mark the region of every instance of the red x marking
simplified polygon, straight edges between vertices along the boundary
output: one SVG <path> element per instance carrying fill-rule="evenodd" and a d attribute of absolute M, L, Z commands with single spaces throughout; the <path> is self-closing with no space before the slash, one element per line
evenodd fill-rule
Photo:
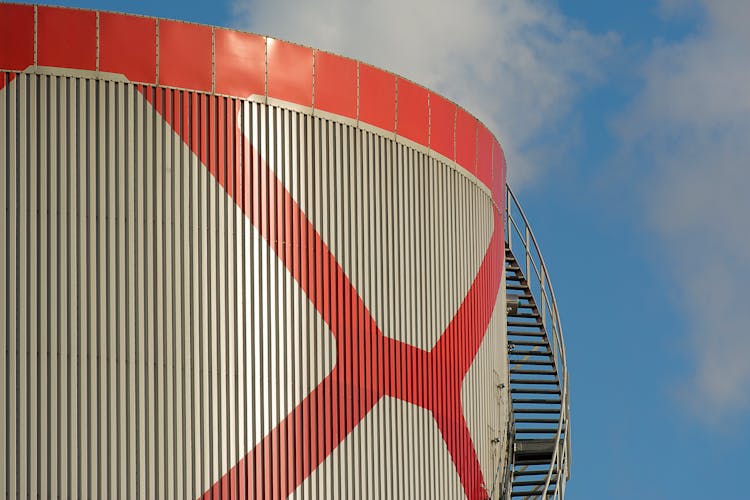
<path fill-rule="evenodd" d="M 209 125 L 198 128 L 197 120 L 179 122 L 175 112 L 178 97 L 176 93 L 162 101 L 163 90 L 141 89 L 144 94 L 232 197 L 288 270 L 327 324 L 336 340 L 336 363 L 331 373 L 258 444 L 201 497 L 205 500 L 223 498 L 283 499 L 292 493 L 342 442 L 385 395 L 414 404 L 430 411 L 447 446 L 467 497 L 471 499 L 486 498 L 483 476 L 461 405 L 462 382 L 477 353 L 488 327 L 500 287 L 503 234 L 499 211 L 495 208 L 493 234 L 476 277 L 461 305 L 430 352 L 384 336 L 355 288 L 313 225 L 269 166 L 252 150 L 236 123 L 240 104 L 228 109 L 220 105 L 217 97 L 198 96 L 184 97 L 183 109 L 191 109 L 193 117 L 202 116 Z M 207 138 L 217 134 L 220 145 L 226 136 L 227 151 L 207 151 Z M 302 256 L 292 254 L 296 248 Z"/>

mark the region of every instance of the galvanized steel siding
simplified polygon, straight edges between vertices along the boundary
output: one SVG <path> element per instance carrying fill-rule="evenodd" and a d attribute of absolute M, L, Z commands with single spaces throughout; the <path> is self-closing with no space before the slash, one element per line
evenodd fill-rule
<path fill-rule="evenodd" d="M 347 278 L 384 336 L 430 351 L 448 326 L 471 287 L 496 227 L 490 193 L 460 171 L 394 138 L 292 109 L 198 93 L 71 76 L 1 73 L 6 83 L 0 93 L 0 194 L 4 211 L 0 227 L 5 242 L 0 247 L 2 349 L 0 433 L 0 489 L 7 497 L 196 498 L 213 486 L 256 446 L 334 370 L 340 348 L 353 360 L 364 346 L 334 338 L 329 321 L 359 326 L 368 317 L 345 287 Z M 301 498 L 365 498 L 464 497 L 461 481 L 429 410 L 385 396 L 346 437 L 337 418 L 287 434 L 286 456 L 270 445 L 261 451 L 266 469 L 247 482 L 243 472 L 227 476 L 216 491 L 267 498 L 293 493 Z M 462 386 L 461 402 L 488 489 L 501 459 L 502 446 L 491 441 L 502 433 L 506 411 L 499 386 L 505 378 L 502 297 L 490 296 L 494 306 L 489 331 Z M 295 480 L 307 461 L 340 438 L 341 444 L 302 480 Z M 372 385 L 361 397 L 375 398 L 383 352 L 366 361 Z M 335 415 L 342 388 L 323 395 L 321 416 Z M 327 256 L 326 244 L 344 274 L 319 261 Z M 276 178 L 300 207 L 282 196 Z M 267 164 L 276 177 L 251 166 Z M 312 249 L 313 229 L 322 239 Z M 398 368 L 408 378 L 409 366 Z"/>

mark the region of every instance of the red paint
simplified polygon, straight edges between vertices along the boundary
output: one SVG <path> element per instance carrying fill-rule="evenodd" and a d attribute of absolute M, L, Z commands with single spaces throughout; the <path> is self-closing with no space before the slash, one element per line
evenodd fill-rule
<path fill-rule="evenodd" d="M 215 85 L 217 93 L 246 98 L 252 95 L 265 95 L 266 47 L 265 37 L 224 29 L 215 29 Z"/>
<path fill-rule="evenodd" d="M 336 364 L 331 373 L 275 428 L 228 472 L 203 494 L 202 498 L 238 498 L 248 496 L 259 498 L 286 498 L 331 454 L 383 397 L 389 396 L 417 405 L 430 411 L 445 441 L 468 499 L 485 498 L 484 480 L 461 404 L 461 386 L 486 333 L 500 285 L 503 233 L 500 213 L 494 210 L 494 232 L 476 277 L 460 307 L 432 350 L 425 351 L 412 345 L 385 337 L 377 326 L 366 305 L 320 235 L 269 166 L 248 144 L 239 129 L 227 129 L 244 145 L 234 176 L 246 179 L 241 189 L 234 190 L 234 200 L 287 268 L 329 327 L 336 340 Z M 166 119 L 200 158 L 220 183 L 229 177 L 219 175 L 218 155 L 204 155 L 205 145 L 187 141 L 186 131 L 167 114 Z M 286 233 L 282 236 L 273 213 L 285 215 Z M 300 248 L 302 258 L 296 263 L 290 248 Z M 197 113 L 200 108 L 194 100 L 190 105 L 192 113 Z"/>
<path fill-rule="evenodd" d="M 428 90 L 406 79 L 398 78 L 397 93 L 398 97 L 397 102 L 397 133 L 402 136 L 423 145 L 428 145 L 429 110 L 428 107 Z"/>
<path fill-rule="evenodd" d="M 212 64 L 211 27 L 178 22 L 107 13 L 100 13 L 99 67 L 101 71 L 123 74 L 131 81 L 151 84 L 156 82 L 156 24 L 159 32 L 159 84 L 206 92 L 212 91 L 211 74 L 214 63 L 216 93 L 244 98 L 268 92 L 268 96 L 304 106 L 313 106 L 313 71 L 316 108 L 364 122 L 401 135 L 456 161 L 490 187 L 493 182 L 492 166 L 487 167 L 488 148 L 483 125 L 479 127 L 476 119 L 453 103 L 407 80 L 399 79 L 397 100 L 397 76 L 365 64 L 359 64 L 359 83 L 356 61 L 320 51 L 313 56 L 312 49 L 276 40 L 263 37 L 224 29 L 215 29 L 215 58 Z M 96 70 L 96 12 L 54 7 L 39 7 L 38 65 L 88 70 Z M 0 69 L 21 70 L 33 64 L 33 6 L 0 3 Z"/>
<path fill-rule="evenodd" d="M 477 126 L 477 120 L 463 109 L 459 107 L 457 111 L 456 122 L 456 162 L 471 173 L 476 175 L 476 148 Z"/>
<path fill-rule="evenodd" d="M 0 4 L 0 69 L 23 71 L 34 63 L 34 7 L 29 5 Z"/>
<path fill-rule="evenodd" d="M 359 109 L 359 120 L 389 131 L 395 131 L 396 103 L 396 77 L 392 74 L 365 64 L 360 64 L 360 86 Z"/>
<path fill-rule="evenodd" d="M 268 96 L 274 98 L 295 103 L 308 107 L 312 107 L 313 54 L 312 49 L 273 39 L 268 37 Z"/>
<path fill-rule="evenodd" d="M 96 13 L 91 11 L 39 6 L 38 11 L 38 39 L 37 44 L 38 52 L 37 65 L 96 71 Z"/>
<path fill-rule="evenodd" d="M 493 183 L 494 176 L 487 164 L 486 134 L 475 118 L 449 101 L 407 80 L 398 79 L 398 100 L 396 91 L 397 76 L 365 64 L 359 64 L 359 82 L 356 61 L 324 52 L 311 49 L 280 41 L 263 37 L 224 29 L 215 29 L 215 57 L 212 63 L 211 27 L 178 22 L 100 12 L 99 67 L 101 71 L 123 74 L 131 81 L 152 84 L 156 82 L 156 24 L 159 32 L 159 84 L 204 92 L 212 91 L 212 64 L 215 71 L 215 92 L 244 98 L 268 92 L 268 96 L 304 106 L 313 106 L 313 77 L 316 108 L 364 122 L 401 135 L 456 161 L 488 186 Z M 54 7 L 39 7 L 38 65 L 87 70 L 96 70 L 96 12 Z M 33 6 L 0 3 L 0 69 L 22 70 L 33 64 Z"/>
<path fill-rule="evenodd" d="M 315 108 L 347 117 L 356 119 L 357 115 L 357 64 L 354 60 L 317 50 L 315 54 L 315 93 L 314 102 Z"/>
<path fill-rule="evenodd" d="M 491 133 L 485 126 L 480 123 L 478 127 L 477 136 L 477 178 L 487 187 L 492 189 L 492 146 L 494 139 Z"/>
<path fill-rule="evenodd" d="M 211 91 L 212 83 L 212 35 L 210 27 L 166 20 L 160 20 L 159 25 L 159 84 L 203 91 Z"/>
<path fill-rule="evenodd" d="M 430 139 L 429 147 L 435 151 L 450 159 L 455 159 L 455 150 L 454 146 L 455 132 L 456 105 L 441 96 L 434 93 L 430 93 Z"/>
<path fill-rule="evenodd" d="M 468 497 L 481 499 L 483 478 L 461 406 L 461 384 L 484 338 L 499 288 L 502 265 L 502 225 L 499 212 L 495 211 L 493 236 L 475 280 L 455 316 L 430 352 L 383 336 L 360 295 L 319 234 L 273 172 L 237 128 L 240 103 L 214 96 L 137 86 L 167 120 L 257 228 L 329 326 L 336 339 L 336 364 L 333 372 L 254 449 L 206 492 L 205 496 L 284 498 L 306 479 L 386 395 L 426 408 L 436 421 Z M 429 125 L 427 121 L 427 90 L 402 79 L 399 83 L 398 133 L 427 146 L 430 126 L 430 147 L 456 160 L 492 189 L 495 199 L 504 198 L 505 163 L 500 147 L 474 117 L 444 99 L 431 93 Z M 356 62 L 321 52 L 316 63 L 316 107 L 353 118 L 358 104 L 360 120 L 393 132 L 396 127 L 396 76 L 368 65 L 360 64 L 360 102 L 356 103 Z M 160 84 L 204 91 L 211 91 L 211 28 L 160 20 Z M 96 43 L 95 12 L 39 7 L 39 64 L 95 70 Z M 150 64 L 155 20 L 101 13 L 100 69 L 121 73 L 145 84 L 155 79 L 155 67 Z M 261 37 L 216 29 L 216 91 L 239 96 L 263 92 L 265 76 L 265 40 Z M 269 47 L 268 74 L 269 96 L 308 106 L 312 105 L 313 50 L 273 40 Z M 21 35 L 33 31 L 32 7 L 0 5 L 0 14 L 18 7 L 25 28 L 13 25 L 1 35 L 20 42 L 19 62 L 0 54 L 15 65 L 28 58 L 28 39 Z M 175 106 L 181 98 L 187 111 L 179 124 Z M 301 257 L 292 255 L 292 248 L 301 250 Z M 32 25 L 28 24 L 28 11 L 32 11 Z M 453 126 L 455 116 L 455 154 Z"/>
<path fill-rule="evenodd" d="M 123 74 L 131 81 L 152 84 L 156 82 L 156 23 L 155 19 L 108 13 L 102 12 L 100 16 L 100 60 L 99 67 L 100 71 Z"/>

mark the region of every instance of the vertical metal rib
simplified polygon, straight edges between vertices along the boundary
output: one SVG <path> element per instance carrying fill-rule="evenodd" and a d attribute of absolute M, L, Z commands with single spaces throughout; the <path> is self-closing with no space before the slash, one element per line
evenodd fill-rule
<path fill-rule="evenodd" d="M 221 487 L 248 496 L 274 496 L 326 449 L 336 446 L 297 488 L 300 497 L 461 497 L 463 488 L 430 410 L 381 394 L 407 391 L 410 379 L 384 376 L 381 369 L 398 342 L 429 352 L 454 315 L 472 283 L 493 231 L 492 202 L 486 190 L 429 152 L 353 124 L 297 110 L 200 93 L 77 76 L 4 73 L 0 101 L 0 193 L 3 210 L 0 279 L 5 285 L 0 321 L 8 335 L 2 335 L 1 491 L 9 495 L 141 498 L 198 498 L 253 449 L 285 477 L 242 469 Z M 365 367 L 372 384 L 366 392 L 337 382 L 357 380 L 357 363 L 342 364 L 342 378 L 323 392 L 315 411 L 334 416 L 341 400 L 352 406 L 329 422 L 310 419 L 283 437 L 291 450 L 304 449 L 305 457 L 281 456 L 265 437 L 345 359 L 356 359 L 362 340 L 335 339 L 332 322 L 343 324 L 338 335 L 383 334 Z M 476 422 L 498 419 L 494 388 L 464 383 L 462 405 L 483 469 L 491 470 L 494 429 Z M 343 435 L 359 404 L 372 408 L 348 436 Z M 412 396 L 417 400 L 445 394 L 446 389 L 424 386 Z M 481 353 L 475 369 L 486 375 L 494 370 L 490 360 Z M 415 357 L 410 353 L 393 372 L 405 374 Z M 502 339 L 491 322 L 494 353 Z"/>

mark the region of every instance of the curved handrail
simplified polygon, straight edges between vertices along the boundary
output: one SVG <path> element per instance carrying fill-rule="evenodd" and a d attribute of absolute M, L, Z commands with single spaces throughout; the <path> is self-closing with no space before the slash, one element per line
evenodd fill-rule
<path fill-rule="evenodd" d="M 504 438 L 505 444 L 505 454 L 506 460 L 498 459 L 498 463 L 493 480 L 493 484 L 491 489 L 487 491 L 487 499 L 495 499 L 495 493 L 500 486 L 501 500 L 511 500 L 511 494 L 512 473 L 513 465 L 514 433 L 515 422 L 512 411 L 507 423 Z M 510 375 L 508 372 L 507 387 L 510 387 Z M 505 469 L 502 472 L 502 479 L 498 478 L 501 474 L 501 469 Z"/>
<path fill-rule="evenodd" d="M 556 298 L 552 287 L 547 268 L 532 230 L 518 200 L 510 188 L 506 184 L 506 242 L 509 249 L 513 251 L 515 234 L 523 247 L 523 254 L 525 265 L 525 275 L 532 293 L 537 298 L 544 327 L 552 344 L 552 350 L 561 389 L 561 399 L 560 418 L 555 438 L 556 444 L 544 487 L 540 493 L 542 499 L 546 499 L 548 490 L 552 479 L 553 471 L 557 470 L 555 481 L 554 498 L 564 499 L 565 484 L 570 474 L 570 440 L 568 374 L 567 370 L 565 346 Z M 532 281 L 532 272 L 536 279 Z"/>

